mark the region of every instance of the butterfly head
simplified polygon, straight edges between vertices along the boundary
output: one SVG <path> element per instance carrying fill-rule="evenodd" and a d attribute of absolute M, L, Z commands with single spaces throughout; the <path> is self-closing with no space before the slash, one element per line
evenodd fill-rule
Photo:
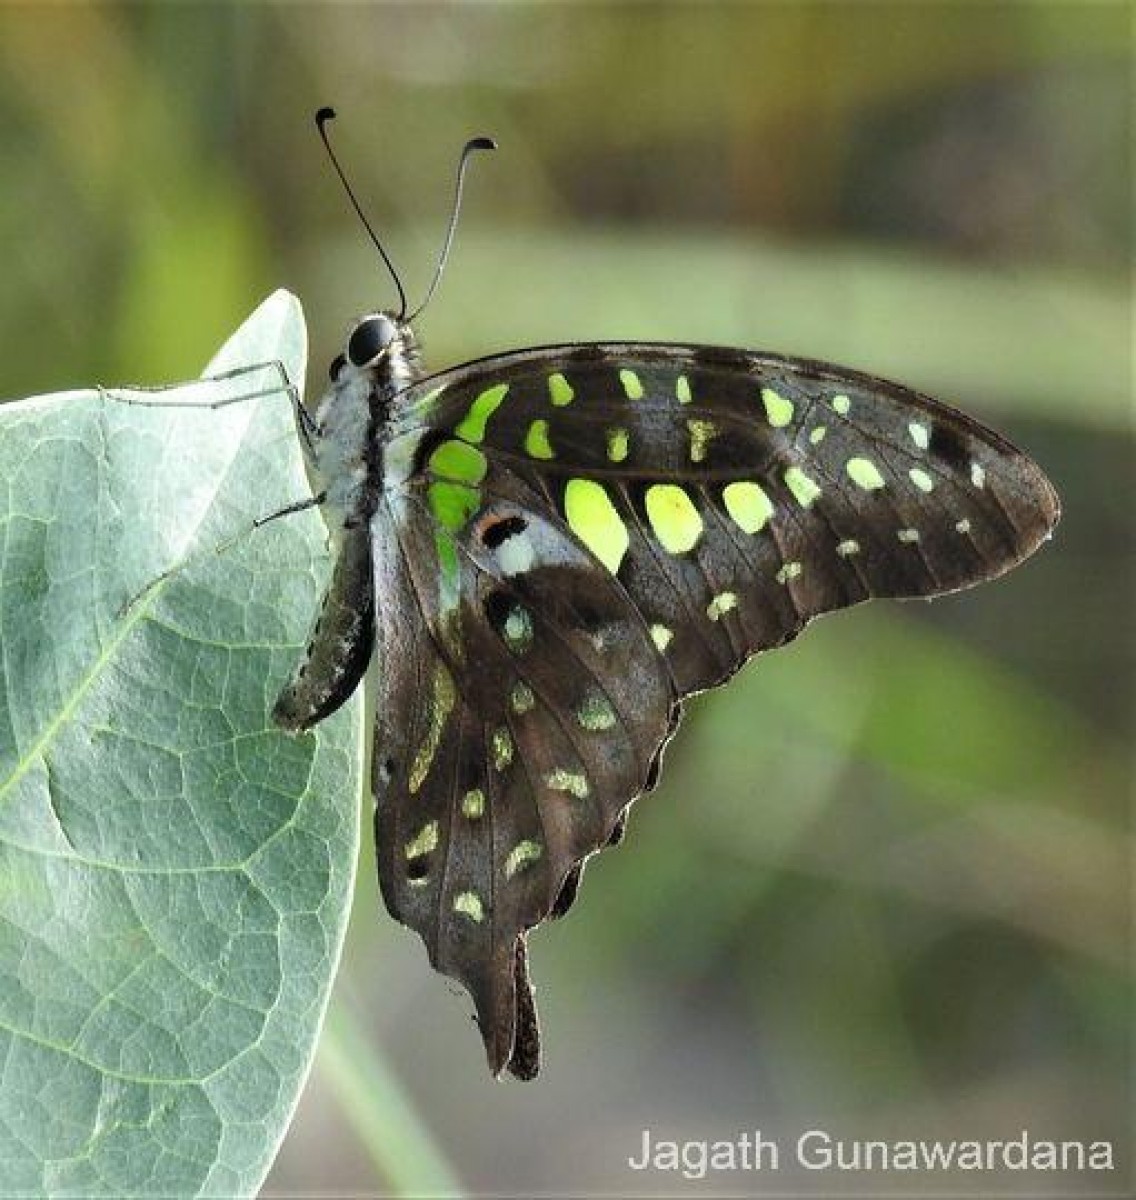
<path fill-rule="evenodd" d="M 366 375 L 381 386 L 403 387 L 416 377 L 419 354 L 417 340 L 409 323 L 387 310 L 367 314 L 357 320 L 350 333 L 343 351 L 330 363 L 329 374 L 332 383 L 338 383 L 353 376 Z"/>

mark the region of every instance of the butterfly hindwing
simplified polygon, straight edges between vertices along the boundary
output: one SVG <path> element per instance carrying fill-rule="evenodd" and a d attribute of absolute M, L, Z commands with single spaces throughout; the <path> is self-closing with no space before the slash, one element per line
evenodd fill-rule
<path fill-rule="evenodd" d="M 1038 467 L 998 435 L 947 406 L 895 383 L 826 364 L 771 354 L 700 347 L 608 344 L 522 351 L 478 361 L 420 382 L 404 407 L 407 426 L 445 431 L 515 479 L 523 480 L 618 582 L 645 622 L 683 694 L 720 683 L 753 653 L 784 643 L 815 616 L 876 596 L 930 596 L 963 588 L 1000 574 L 1025 557 L 1049 534 L 1057 517 L 1057 497 Z"/>
<path fill-rule="evenodd" d="M 473 995 L 491 1067 L 528 1077 L 537 1066 L 536 1024 L 525 959 L 525 932 L 569 903 L 584 859 L 614 837 L 628 802 L 645 788 L 676 714 L 676 690 L 671 674 L 636 606 L 531 486 L 510 471 L 444 441 L 436 442 L 428 464 L 400 491 L 387 496 L 374 519 L 379 676 L 376 710 L 374 786 L 381 883 L 389 909 L 423 936 L 434 966 L 462 982 Z"/>

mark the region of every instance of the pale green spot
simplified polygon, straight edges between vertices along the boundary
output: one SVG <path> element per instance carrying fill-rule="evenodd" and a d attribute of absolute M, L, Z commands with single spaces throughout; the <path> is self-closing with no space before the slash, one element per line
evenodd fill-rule
<path fill-rule="evenodd" d="M 877 467 L 871 460 L 861 457 L 852 457 L 846 464 L 847 473 L 854 483 L 864 490 L 877 490 L 885 487 L 885 482 Z"/>
<path fill-rule="evenodd" d="M 570 404 L 574 397 L 574 390 L 562 373 L 557 372 L 549 375 L 548 380 L 548 387 L 551 403 L 555 406 L 562 407 Z"/>
<path fill-rule="evenodd" d="M 776 574 L 775 578 L 779 584 L 787 584 L 792 580 L 798 578 L 802 573 L 802 564 L 797 561 L 790 561 L 783 564 Z"/>
<path fill-rule="evenodd" d="M 480 506 L 480 494 L 478 489 L 462 484 L 441 481 L 430 484 L 428 491 L 428 502 L 435 519 L 448 530 L 455 532 L 461 529 Z"/>
<path fill-rule="evenodd" d="M 843 416 L 846 416 L 850 410 L 851 405 L 851 401 L 848 395 L 844 394 L 836 394 L 831 401 L 831 405 L 834 411 Z"/>
<path fill-rule="evenodd" d="M 580 725 L 585 729 L 592 732 L 598 732 L 613 728 L 617 719 L 614 710 L 606 695 L 594 688 L 589 688 L 577 712 L 577 718 Z"/>
<path fill-rule="evenodd" d="M 692 402 L 692 396 L 691 389 L 688 377 L 684 374 L 680 374 L 677 378 L 675 384 L 675 392 L 677 398 L 681 404 L 688 404 Z"/>
<path fill-rule="evenodd" d="M 692 462 L 700 463 L 705 460 L 709 444 L 717 433 L 717 427 L 713 422 L 702 419 L 692 419 L 687 421 L 690 440 L 690 457 Z"/>
<path fill-rule="evenodd" d="M 500 771 L 510 765 L 513 759 L 514 745 L 509 731 L 502 726 L 492 733 L 491 744 L 493 759 L 493 764 L 496 770 Z"/>
<path fill-rule="evenodd" d="M 897 534 L 898 540 L 904 544 L 914 544 L 919 542 L 920 538 L 919 531 L 911 527 L 898 530 Z"/>
<path fill-rule="evenodd" d="M 407 860 L 418 858 L 430 854 L 437 848 L 439 829 L 438 822 L 434 820 L 424 825 L 417 835 L 405 844 L 404 853 Z"/>
<path fill-rule="evenodd" d="M 695 546 L 703 533 L 703 521 L 694 504 L 683 487 L 672 484 L 654 484 L 648 488 L 645 499 L 646 512 L 653 531 L 664 549 L 673 554 L 686 553 Z"/>
<path fill-rule="evenodd" d="M 487 462 L 483 453 L 474 446 L 460 440 L 450 439 L 441 444 L 431 455 L 428 464 L 429 470 L 435 475 L 473 486 L 480 483 L 486 474 Z"/>
<path fill-rule="evenodd" d="M 755 482 L 734 482 L 725 486 L 722 496 L 727 512 L 733 521 L 746 533 L 753 534 L 761 530 L 773 514 L 774 510 L 773 504 L 763 489 Z"/>
<path fill-rule="evenodd" d="M 925 471 L 919 468 L 912 468 L 908 473 L 911 480 L 916 487 L 924 493 L 929 493 L 933 490 L 934 484 L 933 478 Z"/>
<path fill-rule="evenodd" d="M 773 389 L 764 386 L 761 390 L 761 397 L 769 424 L 774 427 L 779 428 L 789 425 L 793 419 L 794 413 L 793 403 Z"/>
<path fill-rule="evenodd" d="M 627 397 L 632 400 L 642 399 L 644 393 L 643 385 L 637 373 L 630 369 L 624 368 L 619 371 L 619 378 L 623 389 Z"/>
<path fill-rule="evenodd" d="M 419 401 L 414 406 L 414 411 L 424 411 L 432 407 L 440 395 L 446 390 L 444 385 L 439 385 L 423 395 Z"/>
<path fill-rule="evenodd" d="M 462 892 L 456 896 L 453 902 L 453 910 L 457 913 L 467 916 L 476 923 L 480 923 L 484 916 L 483 904 L 479 896 L 473 892 Z"/>
<path fill-rule="evenodd" d="M 408 789 L 412 794 L 417 792 L 425 781 L 441 740 L 442 732 L 447 718 L 454 705 L 456 693 L 453 681 L 447 669 L 439 663 L 435 668 L 430 714 L 430 724 L 425 741 L 414 758 L 408 781 Z"/>
<path fill-rule="evenodd" d="M 538 419 L 531 423 L 527 432 L 524 443 L 524 450 L 533 458 L 547 460 L 554 458 L 554 453 L 549 440 L 549 429 L 548 420 Z"/>
<path fill-rule="evenodd" d="M 528 611 L 518 605 L 512 608 L 504 622 L 503 635 L 509 649 L 517 653 L 522 653 L 531 647 L 533 639 L 533 626 L 532 619 Z"/>
<path fill-rule="evenodd" d="M 482 789 L 476 788 L 468 791 L 464 794 L 461 803 L 462 814 L 469 820 L 478 820 L 483 816 L 485 809 L 485 796 Z"/>
<path fill-rule="evenodd" d="M 673 639 L 674 633 L 672 629 L 660 623 L 651 624 L 650 633 L 653 641 L 657 649 L 661 652 L 665 651 Z"/>
<path fill-rule="evenodd" d="M 971 463 L 970 477 L 974 487 L 980 489 L 984 488 L 986 479 L 986 474 L 982 465 L 976 461 Z"/>
<path fill-rule="evenodd" d="M 970 520 L 967 518 L 963 518 L 956 523 L 955 526 L 956 531 L 961 534 L 966 534 L 970 532 L 971 526 Z"/>
<path fill-rule="evenodd" d="M 924 423 L 914 421 L 909 423 L 908 427 L 909 433 L 914 444 L 921 450 L 927 450 L 929 445 L 929 429 Z"/>
<path fill-rule="evenodd" d="M 859 553 L 861 548 L 859 542 L 854 539 L 847 539 L 839 543 L 836 548 L 837 554 L 843 557 L 847 557 Z"/>
<path fill-rule="evenodd" d="M 518 683 L 513 689 L 511 695 L 511 706 L 515 714 L 522 715 L 531 710 L 535 704 L 535 698 L 531 689 L 525 683 Z"/>
<path fill-rule="evenodd" d="M 595 481 L 581 478 L 572 478 L 566 484 L 564 506 L 566 519 L 573 532 L 614 576 L 617 572 L 629 545 L 629 535 L 625 525 L 603 485 Z"/>
<path fill-rule="evenodd" d="M 717 621 L 726 613 L 738 607 L 738 596 L 732 592 L 724 592 L 713 596 L 707 608 L 707 615 L 711 621 Z"/>
<path fill-rule="evenodd" d="M 629 438 L 628 431 L 623 428 L 608 429 L 606 437 L 607 443 L 607 455 L 610 461 L 618 463 L 626 460 L 629 450 Z"/>
<path fill-rule="evenodd" d="M 586 779 L 583 774 L 568 771 L 562 768 L 557 768 L 546 777 L 546 782 L 549 788 L 553 790 L 567 792 L 580 799 L 586 798 L 589 793 L 589 787 Z"/>
<path fill-rule="evenodd" d="M 819 445 L 826 435 L 826 427 L 823 425 L 818 425 L 811 430 L 809 436 L 810 443 L 814 445 Z"/>
<path fill-rule="evenodd" d="M 784 474 L 784 482 L 802 508 L 808 508 L 821 494 L 822 490 L 820 486 L 800 468 L 795 466 L 787 469 Z"/>
<path fill-rule="evenodd" d="M 460 601 L 461 584 L 460 577 L 460 565 L 454 540 L 449 532 L 440 529 L 435 531 L 435 546 L 438 557 L 439 571 L 439 604 L 441 613 L 452 611 Z"/>
<path fill-rule="evenodd" d="M 504 871 L 507 878 L 511 878 L 519 872 L 540 859 L 542 854 L 542 848 L 540 843 L 533 840 L 521 840 L 509 853 L 504 863 Z"/>
<path fill-rule="evenodd" d="M 484 439 L 487 422 L 500 405 L 508 390 L 509 384 L 502 383 L 482 391 L 473 402 L 465 417 L 455 429 L 456 435 L 466 441 L 479 443 Z"/>

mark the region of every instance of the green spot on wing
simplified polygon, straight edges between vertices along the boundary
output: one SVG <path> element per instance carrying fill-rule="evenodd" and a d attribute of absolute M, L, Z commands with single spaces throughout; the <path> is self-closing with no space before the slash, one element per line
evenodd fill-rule
<path fill-rule="evenodd" d="M 876 490 L 881 489 L 885 486 L 885 482 L 877 467 L 871 460 L 861 457 L 854 457 L 849 459 L 846 465 L 847 474 L 859 487 L 865 490 Z"/>
<path fill-rule="evenodd" d="M 577 719 L 583 728 L 592 732 L 604 731 L 611 728 L 616 724 L 617 718 L 614 710 L 606 695 L 593 688 L 588 690 L 577 712 Z"/>
<path fill-rule="evenodd" d="M 466 415 L 455 429 L 457 436 L 469 442 L 479 443 L 484 439 L 488 420 L 501 404 L 509 388 L 508 383 L 502 383 L 484 390 L 474 400 Z"/>
<path fill-rule="evenodd" d="M 562 373 L 556 372 L 551 374 L 548 379 L 548 386 L 551 402 L 554 406 L 563 407 L 571 403 L 574 397 L 574 391 L 567 379 Z"/>
<path fill-rule="evenodd" d="M 791 581 L 801 576 L 803 569 L 802 563 L 795 561 L 788 561 L 783 564 L 781 568 L 777 571 L 775 577 L 777 581 L 782 584 L 787 584 Z"/>
<path fill-rule="evenodd" d="M 439 523 L 449 530 L 455 532 L 461 529 L 480 506 L 480 492 L 475 488 L 463 484 L 439 481 L 431 484 L 428 489 L 428 500 L 432 513 Z"/>
<path fill-rule="evenodd" d="M 629 449 L 629 438 L 628 431 L 623 428 L 612 428 L 607 433 L 607 456 L 613 462 L 618 463 L 624 461 L 627 457 Z"/>
<path fill-rule="evenodd" d="M 491 740 L 493 763 L 496 770 L 501 771 L 510 765 L 513 760 L 514 752 L 514 744 L 510 732 L 506 727 L 502 726 L 493 731 Z"/>
<path fill-rule="evenodd" d="M 413 761 L 409 777 L 408 788 L 411 793 L 417 792 L 425 781 L 440 744 L 443 727 L 456 699 L 456 693 L 453 681 L 448 670 L 439 663 L 435 671 L 433 693 L 430 709 L 430 722 L 425 741 L 419 749 Z M 436 841 L 436 823 L 434 823 Z"/>
<path fill-rule="evenodd" d="M 932 476 L 927 472 L 919 468 L 911 468 L 908 473 L 911 480 L 919 490 L 925 493 L 930 493 L 934 487 L 934 481 Z"/>
<path fill-rule="evenodd" d="M 636 372 L 630 369 L 624 368 L 619 371 L 619 378 L 623 389 L 627 397 L 632 400 L 637 400 L 642 398 L 644 394 L 644 389 L 640 378 Z"/>
<path fill-rule="evenodd" d="M 603 485 L 595 481 L 582 478 L 573 478 L 568 481 L 565 490 L 565 515 L 573 532 L 604 565 L 613 575 L 617 573 L 629 545 L 629 536 L 625 525 Z"/>
<path fill-rule="evenodd" d="M 793 418 L 794 412 L 792 403 L 773 388 L 763 387 L 761 391 L 761 397 L 766 413 L 769 424 L 774 427 L 779 428 L 789 425 Z"/>
<path fill-rule="evenodd" d="M 690 440 L 690 457 L 692 462 L 699 463 L 705 461 L 710 443 L 717 433 L 717 426 L 711 421 L 696 418 L 687 421 L 688 432 Z"/>
<path fill-rule="evenodd" d="M 590 791 L 586 777 L 582 773 L 569 771 L 562 768 L 557 768 L 546 777 L 546 783 L 552 790 L 566 792 L 580 799 L 586 798 Z"/>
<path fill-rule="evenodd" d="M 504 870 L 507 878 L 511 878 L 519 872 L 540 859 L 542 852 L 542 848 L 539 842 L 529 839 L 519 841 L 509 853 L 505 861 Z"/>
<path fill-rule="evenodd" d="M 794 466 L 787 469 L 784 474 L 785 484 L 802 508 L 808 508 L 821 494 L 821 487 L 799 467 Z"/>
<path fill-rule="evenodd" d="M 439 832 L 438 822 L 434 819 L 423 826 L 415 837 L 406 843 L 404 850 L 405 856 L 408 860 L 421 857 L 433 852 L 437 848 Z"/>
<path fill-rule="evenodd" d="M 741 481 L 727 484 L 723 491 L 723 501 L 729 515 L 737 525 L 747 533 L 752 534 L 759 532 L 773 514 L 773 505 L 765 491 L 756 482 Z"/>
<path fill-rule="evenodd" d="M 429 469 L 434 475 L 475 486 L 484 478 L 487 468 L 487 464 L 484 454 L 476 447 L 466 442 L 455 439 L 450 439 L 440 445 L 431 455 L 429 461 Z"/>
<path fill-rule="evenodd" d="M 549 439 L 549 425 L 547 420 L 537 419 L 532 422 L 527 432 L 524 443 L 524 449 L 531 457 L 543 460 L 549 460 L 554 458 L 554 452 Z"/>
<path fill-rule="evenodd" d="M 453 911 L 471 919 L 476 923 L 480 923 L 484 916 L 484 908 L 480 898 L 475 892 L 467 891 L 457 895 L 453 902 Z"/>
<path fill-rule="evenodd" d="M 684 488 L 671 484 L 655 484 L 648 488 L 645 499 L 645 508 L 653 531 L 664 549 L 673 554 L 683 553 L 693 549 L 703 533 L 703 521 L 697 509 Z"/>
<path fill-rule="evenodd" d="M 738 595 L 733 592 L 723 592 L 712 597 L 706 611 L 710 620 L 718 621 L 728 612 L 738 608 Z"/>

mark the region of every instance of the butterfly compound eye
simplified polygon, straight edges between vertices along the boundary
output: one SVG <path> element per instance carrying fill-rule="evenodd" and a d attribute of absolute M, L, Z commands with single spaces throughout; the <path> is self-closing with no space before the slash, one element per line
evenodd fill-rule
<path fill-rule="evenodd" d="M 347 347 L 347 356 L 354 366 L 361 368 L 374 362 L 396 337 L 396 328 L 393 322 L 383 314 L 366 317 L 358 323 L 351 335 Z"/>

